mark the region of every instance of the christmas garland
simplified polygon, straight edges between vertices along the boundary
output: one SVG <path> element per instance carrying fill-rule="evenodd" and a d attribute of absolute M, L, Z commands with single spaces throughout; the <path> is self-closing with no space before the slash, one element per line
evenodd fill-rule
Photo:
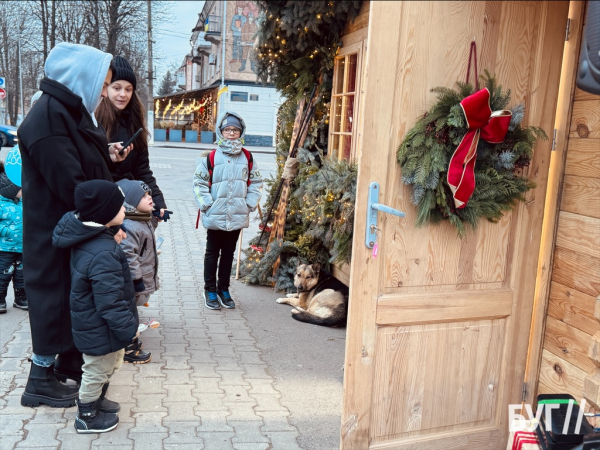
<path fill-rule="evenodd" d="M 411 186 L 411 201 L 418 209 L 417 226 L 448 220 L 457 228 L 459 236 L 464 237 L 466 233 L 465 223 L 475 228 L 479 219 L 484 218 L 492 222 L 500 221 L 505 211 L 512 209 L 516 201 L 524 201 L 524 194 L 536 185 L 520 174 L 523 168 L 529 166 L 537 138 L 547 139 L 546 133 L 539 127 L 525 127 L 521 125 L 524 115 L 524 105 L 520 104 L 507 111 L 501 111 L 509 105 L 511 92 L 498 85 L 495 78 L 486 71 L 482 79 L 489 94 L 481 91 L 476 92 L 471 84 L 458 82 L 456 89 L 440 87 L 431 90 L 437 94 L 437 102 L 417 122 L 407 134 L 397 151 L 397 159 L 401 166 L 403 183 Z M 489 97 L 490 111 L 503 112 L 507 128 L 504 139 L 496 143 L 486 141 L 485 130 L 481 133 L 482 138 L 472 146 L 477 158 L 473 158 L 474 188 L 462 202 L 457 199 L 457 187 L 450 180 L 454 174 L 448 172 L 456 160 L 452 157 L 458 153 L 469 135 L 475 133 L 473 124 L 467 119 L 467 103 L 481 94 Z M 458 162 L 459 171 L 466 166 L 461 158 Z"/>

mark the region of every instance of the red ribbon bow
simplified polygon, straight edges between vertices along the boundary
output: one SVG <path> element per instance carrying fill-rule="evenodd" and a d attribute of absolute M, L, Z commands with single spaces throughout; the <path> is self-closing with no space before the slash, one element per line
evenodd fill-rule
<path fill-rule="evenodd" d="M 457 209 L 464 208 L 473 193 L 475 186 L 475 176 L 474 171 L 477 147 L 480 137 L 490 143 L 495 144 L 503 141 L 508 131 L 512 113 L 506 110 L 492 111 L 489 103 L 490 92 L 485 88 L 463 99 L 460 103 L 464 113 L 469 131 L 464 137 L 451 158 L 447 174 L 447 181 L 452 191 L 455 205 Z"/>

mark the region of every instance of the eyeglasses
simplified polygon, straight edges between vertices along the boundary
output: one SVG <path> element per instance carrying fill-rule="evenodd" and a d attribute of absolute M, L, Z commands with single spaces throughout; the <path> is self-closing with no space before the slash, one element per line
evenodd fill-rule
<path fill-rule="evenodd" d="M 227 128 L 221 130 L 223 134 L 240 134 L 241 132 L 239 129 L 235 128 Z"/>

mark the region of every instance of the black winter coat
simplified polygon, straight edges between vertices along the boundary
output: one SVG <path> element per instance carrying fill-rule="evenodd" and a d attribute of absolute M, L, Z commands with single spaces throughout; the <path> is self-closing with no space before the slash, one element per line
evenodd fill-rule
<path fill-rule="evenodd" d="M 64 353 L 74 349 L 69 310 L 70 276 L 70 253 L 68 249 L 52 247 L 52 234 L 59 221 L 66 212 L 74 210 L 74 190 L 76 185 L 87 180 L 98 179 L 112 181 L 109 167 L 112 163 L 109 156 L 105 130 L 95 126 L 80 97 L 58 82 L 48 79 L 43 79 L 39 88 L 44 92 L 18 129 L 19 144 L 22 160 L 24 237 L 23 256 L 25 284 L 29 302 L 29 313 L 32 336 L 33 352 L 42 355 Z"/>
<path fill-rule="evenodd" d="M 139 137 L 134 144 L 134 148 L 128 155 L 125 160 L 119 163 L 115 163 L 111 171 L 114 181 L 116 182 L 122 179 L 137 180 L 145 182 L 151 190 L 154 204 L 157 210 L 167 208 L 163 195 L 150 168 L 148 147 L 137 144 L 140 140 Z M 130 112 L 126 110 L 121 113 L 119 126 L 110 138 L 110 142 L 126 142 L 130 139 L 129 128 Z"/>
<path fill-rule="evenodd" d="M 66 213 L 56 227 L 53 236 L 53 245 L 60 248 L 71 249 L 71 283 L 70 306 L 73 338 L 79 351 L 88 355 L 99 356 L 121 350 L 131 343 L 138 329 L 138 318 L 133 283 L 126 256 L 114 239 L 114 234 L 107 227 L 95 224 L 89 225 L 77 219 L 74 212 Z"/>

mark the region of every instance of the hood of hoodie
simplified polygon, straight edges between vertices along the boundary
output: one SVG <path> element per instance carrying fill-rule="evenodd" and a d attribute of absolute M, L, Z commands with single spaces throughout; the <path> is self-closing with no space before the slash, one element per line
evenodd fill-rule
<path fill-rule="evenodd" d="M 47 58 L 45 65 L 45 76 L 65 86 L 74 94 L 80 97 L 84 106 L 97 126 L 97 122 L 93 114 L 100 102 L 103 85 L 112 59 L 112 55 L 86 45 L 63 43 L 56 45 L 51 51 Z"/>
<path fill-rule="evenodd" d="M 81 222 L 76 216 L 74 211 L 70 211 L 63 216 L 55 228 L 52 237 L 52 242 L 55 247 L 62 248 L 69 248 L 91 239 L 104 232 L 109 230 L 108 228 L 102 225 L 85 222 Z"/>
<path fill-rule="evenodd" d="M 216 133 L 216 143 L 220 150 L 227 154 L 235 155 L 240 153 L 244 142 L 245 134 L 246 130 L 246 126 L 244 121 L 240 115 L 234 112 L 230 111 L 225 111 L 219 115 L 217 122 Z M 240 122 L 242 126 L 242 132 L 239 138 L 232 141 L 224 137 L 221 132 L 220 126 L 224 119 L 230 115 L 235 116 Z"/>

